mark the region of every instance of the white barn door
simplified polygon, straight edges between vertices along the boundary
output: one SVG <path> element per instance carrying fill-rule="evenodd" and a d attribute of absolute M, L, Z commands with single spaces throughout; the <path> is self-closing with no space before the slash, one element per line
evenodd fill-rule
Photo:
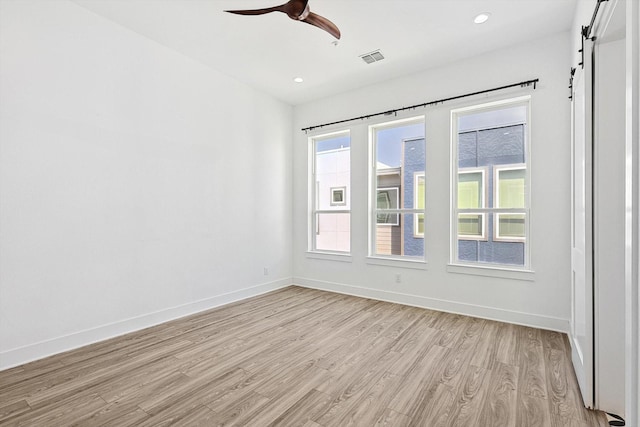
<path fill-rule="evenodd" d="M 572 310 L 570 336 L 572 351 L 572 360 L 585 405 L 590 408 L 594 407 L 594 332 L 593 243 L 593 129 L 592 123 L 593 115 L 592 109 L 593 95 L 592 83 L 593 79 L 593 43 L 589 40 L 584 41 L 584 68 L 578 67 L 574 76 L 572 108 Z"/>

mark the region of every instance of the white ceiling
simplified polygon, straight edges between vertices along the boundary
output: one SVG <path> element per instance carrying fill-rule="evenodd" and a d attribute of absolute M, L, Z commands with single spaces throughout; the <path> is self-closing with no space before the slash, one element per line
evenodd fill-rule
<path fill-rule="evenodd" d="M 336 47 L 331 35 L 315 27 L 294 21 L 280 12 L 257 16 L 241 16 L 224 13 L 224 9 L 245 9 L 266 7 L 284 3 L 284 0 L 73 0 L 78 4 L 121 25 L 276 97 L 294 105 L 430 68 L 569 29 L 571 25 L 577 0 L 309 0 L 311 10 L 333 21 L 341 29 L 342 37 Z M 386 59 L 367 66 L 358 56 L 380 48 Z M 473 23 L 473 19 L 479 12 L 491 12 L 489 21 L 480 25 Z M 298 75 L 306 80 L 300 84 L 292 82 Z"/>

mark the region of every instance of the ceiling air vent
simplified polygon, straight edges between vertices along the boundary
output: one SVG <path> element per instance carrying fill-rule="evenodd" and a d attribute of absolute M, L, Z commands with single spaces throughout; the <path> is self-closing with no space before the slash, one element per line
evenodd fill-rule
<path fill-rule="evenodd" d="M 381 60 L 385 58 L 384 57 L 379 50 L 375 50 L 377 51 L 370 52 L 359 56 L 365 63 L 370 64 Z"/>

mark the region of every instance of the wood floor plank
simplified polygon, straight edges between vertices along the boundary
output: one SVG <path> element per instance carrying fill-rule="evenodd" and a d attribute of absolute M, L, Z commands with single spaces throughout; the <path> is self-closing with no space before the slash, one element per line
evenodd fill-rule
<path fill-rule="evenodd" d="M 252 411 L 248 413 L 245 419 L 257 425 L 269 425 L 285 413 L 319 384 L 322 382 L 325 371 L 312 365 L 306 365 L 301 372 L 293 375 L 289 373 L 286 380 L 280 383 L 281 387 L 271 395 L 268 401 L 258 406 Z M 261 390 L 262 383 L 257 385 L 256 390 Z M 294 424 L 294 419 L 289 422 Z"/>
<path fill-rule="evenodd" d="M 35 408 L 29 413 L 24 413 L 16 417 L 3 420 L 0 425 L 25 426 L 64 426 L 74 424 L 91 417 L 95 413 L 103 409 L 108 404 L 96 394 L 78 394 Z"/>
<path fill-rule="evenodd" d="M 433 326 L 434 328 L 439 329 L 443 332 L 437 345 L 450 348 L 454 346 L 460 337 L 464 333 L 470 318 L 456 314 L 446 313 L 442 313 L 437 318 Z"/>
<path fill-rule="evenodd" d="M 412 420 L 407 416 L 393 410 L 389 408 L 385 408 L 382 414 L 376 421 L 374 426 L 379 427 L 402 427 L 409 426 Z"/>
<path fill-rule="evenodd" d="M 322 427 L 355 425 L 360 426 L 542 426 L 568 425 L 607 426 L 603 413 L 584 410 L 572 366 L 569 342 L 564 334 L 350 296 L 292 286 L 44 359 L 0 372 L 0 426 L 191 426 L 264 425 Z"/>
<path fill-rule="evenodd" d="M 310 422 L 316 424 L 313 419 L 331 400 L 331 396 L 312 388 L 311 390 L 287 409 L 268 426 L 274 427 L 289 427 L 306 425 Z"/>
<path fill-rule="evenodd" d="M 422 356 L 414 362 L 404 376 L 404 380 L 402 386 L 403 390 L 395 396 L 388 406 L 390 408 L 411 417 L 417 413 L 419 409 L 425 406 L 427 401 L 431 399 L 434 392 L 430 386 L 439 380 L 439 371 L 438 366 L 442 364 L 448 354 L 451 350 L 437 345 L 432 345 L 428 349 Z"/>
<path fill-rule="evenodd" d="M 489 377 L 489 371 L 485 369 L 470 365 L 466 371 L 461 388 L 459 389 L 451 410 L 451 427 L 461 427 L 481 425 L 478 421 L 481 407 L 488 389 Z"/>
<path fill-rule="evenodd" d="M 229 390 L 246 381 L 251 375 L 241 369 L 237 369 L 218 376 L 213 375 L 197 378 L 191 378 L 180 384 L 173 387 L 168 398 L 160 399 L 146 406 L 140 405 L 151 417 L 148 422 L 158 421 L 158 422 L 171 419 L 175 420 L 184 418 L 199 408 L 207 405 L 214 401 Z"/>
<path fill-rule="evenodd" d="M 455 393 L 451 387 L 442 383 L 432 383 L 430 391 L 427 398 L 423 400 L 422 404 L 412 411 L 412 415 L 409 419 L 411 420 L 409 425 L 417 427 L 421 426 L 444 427 L 448 427 L 451 422 L 451 413 L 455 399 Z"/>
<path fill-rule="evenodd" d="M 520 427 L 546 427 L 551 425 L 551 414 L 548 399 L 532 396 L 528 394 L 519 392 L 517 397 L 516 418 L 516 425 Z"/>
<path fill-rule="evenodd" d="M 516 425 L 516 404 L 518 381 L 518 368 L 510 365 L 500 364 L 492 371 L 491 377 L 491 381 L 479 419 L 478 424 L 482 425 L 498 427 L 508 427 Z"/>
<path fill-rule="evenodd" d="M 496 338 L 502 326 L 500 322 L 492 321 L 486 321 L 483 329 L 475 352 L 470 362 L 473 365 L 487 369 L 493 369 L 494 365 L 497 361 L 499 345 L 499 342 Z"/>
<path fill-rule="evenodd" d="M 398 387 L 402 380 L 402 377 L 387 371 L 377 380 L 367 392 L 362 394 L 353 400 L 350 406 L 344 410 L 340 417 L 339 421 L 334 422 L 333 425 L 343 426 L 347 426 L 351 425 L 355 426 L 362 425 L 371 426 L 375 424 L 384 414 L 388 405 L 393 398 Z"/>
<path fill-rule="evenodd" d="M 103 406 L 100 410 L 81 420 L 74 422 L 74 426 L 79 427 L 135 427 L 140 425 L 143 421 L 149 417 L 136 403 L 121 403 L 116 401 Z"/>
<path fill-rule="evenodd" d="M 48 401 L 53 401 L 68 396 L 75 395 L 79 391 L 87 388 L 94 384 L 101 383 L 110 379 L 116 375 L 111 364 L 106 363 L 98 367 L 96 366 L 91 374 L 85 372 L 70 379 L 66 377 L 60 379 L 56 379 L 56 384 L 52 386 L 31 395 L 27 398 L 27 402 L 32 406 L 36 406 Z M 168 355 L 173 351 L 186 345 L 186 341 L 176 341 L 157 348 L 153 351 L 148 351 L 144 353 L 139 357 L 133 357 L 120 363 L 121 372 L 128 372 L 134 369 L 141 367 L 148 363 L 161 359 Z"/>
<path fill-rule="evenodd" d="M 564 418 L 570 418 L 579 420 L 583 422 L 586 422 L 584 412 L 581 408 L 581 401 L 574 388 L 570 386 L 569 381 L 570 378 L 568 368 L 563 351 L 550 348 L 545 349 L 545 362 L 547 377 L 547 387 L 549 394 L 548 400 L 552 414 Z"/>
<path fill-rule="evenodd" d="M 365 365 L 366 369 L 360 369 L 359 375 L 348 375 L 349 381 L 340 380 L 331 384 L 332 390 L 325 390 L 326 393 L 336 397 L 329 403 L 324 411 L 315 421 L 324 426 L 336 426 L 353 425 L 353 420 L 351 417 L 355 408 L 361 405 L 371 391 L 387 373 L 387 368 L 393 364 L 395 355 L 387 353 L 374 363 L 370 361 Z"/>
<path fill-rule="evenodd" d="M 250 425 L 254 411 L 258 408 L 269 402 L 268 398 L 252 391 L 241 396 L 242 397 L 234 401 L 232 405 L 227 409 L 216 413 L 218 416 L 216 420 L 216 424 L 221 426 L 234 425 L 239 426 Z M 148 426 L 140 426 L 143 427 L 152 427 L 153 423 Z"/>
<path fill-rule="evenodd" d="M 198 407 L 191 411 L 187 414 L 178 418 L 172 417 L 165 420 L 167 421 L 154 420 L 153 427 L 162 427 L 166 426 L 177 427 L 209 427 L 217 424 L 218 415 L 205 406 Z M 152 418 L 148 419 L 152 421 Z"/>
<path fill-rule="evenodd" d="M 0 421 L 7 418 L 16 416 L 20 414 L 25 413 L 31 410 L 31 408 L 26 401 L 23 399 L 12 402 L 7 402 L 0 404 Z"/>
<path fill-rule="evenodd" d="M 522 327 L 512 324 L 502 323 L 499 329 L 497 340 L 498 340 L 498 348 L 496 358 L 497 361 L 505 364 L 518 365 L 519 349 L 521 341 L 518 336 L 518 330 Z"/>
<path fill-rule="evenodd" d="M 547 398 L 547 392 L 544 362 L 544 351 L 540 337 L 540 331 L 532 328 L 521 327 L 520 338 L 522 342 L 518 361 L 519 373 L 518 386 L 522 393 L 535 397 L 543 398 Z"/>

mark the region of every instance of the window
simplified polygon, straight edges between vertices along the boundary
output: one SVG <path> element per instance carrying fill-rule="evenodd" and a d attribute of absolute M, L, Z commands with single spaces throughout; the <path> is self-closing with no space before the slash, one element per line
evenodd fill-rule
<path fill-rule="evenodd" d="M 345 253 L 350 252 L 350 202 L 349 198 L 350 178 L 350 137 L 348 132 L 319 136 L 310 139 L 312 158 L 311 177 L 310 182 L 311 200 L 310 231 L 310 251 Z"/>
<path fill-rule="evenodd" d="M 494 193 L 497 201 L 496 203 L 498 208 L 525 208 L 525 189 L 526 169 L 526 165 L 517 165 L 512 167 L 499 167 L 497 165 L 494 169 Z M 525 237 L 525 214 L 519 213 L 496 213 L 494 223 L 494 232 L 495 240 L 504 241 L 524 241 Z"/>
<path fill-rule="evenodd" d="M 528 127 L 529 96 L 517 99 L 452 110 L 452 174 L 451 263 L 478 266 L 501 266 L 512 268 L 529 269 L 529 243 L 529 144 Z"/>
<path fill-rule="evenodd" d="M 458 214 L 458 238 L 464 240 L 486 240 L 485 214 L 481 212 L 470 212 L 474 209 L 480 209 L 485 207 L 485 169 L 459 169 L 458 174 L 458 207 L 461 209 L 466 209 L 468 213 L 464 213 Z"/>
<path fill-rule="evenodd" d="M 377 188 L 377 208 L 382 210 L 399 209 L 399 187 L 393 187 L 391 188 Z M 377 224 L 391 225 L 395 226 L 399 226 L 398 218 L 398 214 L 384 213 L 377 213 Z"/>
<path fill-rule="evenodd" d="M 372 189 L 370 202 L 371 210 L 370 255 L 406 259 L 424 260 L 425 177 L 425 166 L 426 158 L 424 117 L 413 118 L 370 126 L 371 143 L 370 148 L 372 169 L 370 180 Z"/>
<path fill-rule="evenodd" d="M 338 188 L 331 188 L 331 206 L 342 206 L 346 205 L 346 199 L 345 197 L 346 187 L 342 187 Z"/>

